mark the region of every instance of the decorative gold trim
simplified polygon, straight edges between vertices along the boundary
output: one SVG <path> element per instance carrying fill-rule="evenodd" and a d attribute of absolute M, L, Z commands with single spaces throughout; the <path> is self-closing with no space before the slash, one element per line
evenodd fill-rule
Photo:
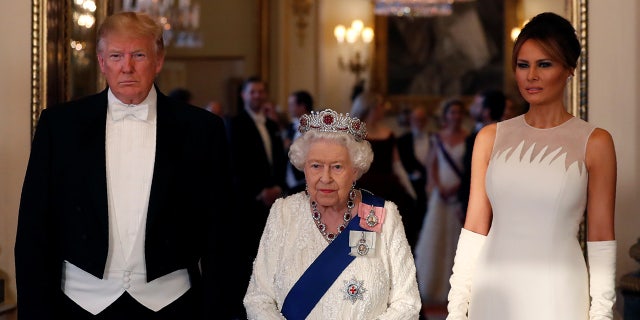
<path fill-rule="evenodd" d="M 307 18 L 311 11 L 313 4 L 313 0 L 292 0 L 291 6 L 293 14 L 296 16 L 296 20 L 295 24 L 297 29 L 297 34 L 300 46 L 304 46 L 305 35 L 305 31 L 308 25 Z"/>
<path fill-rule="evenodd" d="M 70 74 L 72 70 L 69 42 L 70 38 L 71 9 L 74 2 L 68 1 L 40 0 L 32 0 L 32 65 L 31 70 L 32 74 L 31 81 L 31 133 L 34 134 L 40 114 L 48 106 L 66 101 L 71 94 Z M 97 8 L 96 25 L 101 24 L 107 15 L 111 13 L 115 0 L 96 0 Z M 98 88 L 103 88 L 107 85 L 102 77 L 97 75 L 97 79 L 85 79 L 89 81 L 96 81 Z"/>
<path fill-rule="evenodd" d="M 388 64 L 388 18 L 385 16 L 376 15 L 374 18 L 374 52 L 371 76 L 371 89 L 374 91 L 380 92 L 385 95 L 387 94 L 388 82 L 387 76 Z"/>
<path fill-rule="evenodd" d="M 567 8 L 567 13 L 575 28 L 582 47 L 581 55 L 573 77 L 568 86 L 568 99 L 567 104 L 570 112 L 575 116 L 587 121 L 588 119 L 588 47 L 587 43 L 588 37 L 588 28 L 587 11 L 588 5 L 587 0 L 567 0 L 566 4 Z M 578 240 L 586 258 L 587 226 L 587 214 L 586 210 L 583 216 L 583 220 L 580 224 L 578 234 Z"/>
<path fill-rule="evenodd" d="M 31 105 L 31 134 L 34 134 L 36 125 L 41 111 L 44 107 L 47 86 L 46 77 L 46 58 L 45 54 L 46 32 L 47 28 L 46 23 L 46 0 L 33 0 L 32 5 L 32 54 Z"/>
<path fill-rule="evenodd" d="M 32 0 L 32 96 L 31 115 L 32 119 L 31 132 L 33 136 L 40 114 L 48 105 L 65 101 L 68 95 L 68 73 L 69 63 L 68 34 L 67 21 L 69 21 L 69 2 L 65 1 Z"/>
<path fill-rule="evenodd" d="M 588 47 L 587 43 L 588 37 L 587 0 L 567 0 L 567 10 L 576 31 L 582 47 L 581 55 L 574 76 L 569 85 L 569 100 L 570 112 L 581 119 L 588 120 Z"/>

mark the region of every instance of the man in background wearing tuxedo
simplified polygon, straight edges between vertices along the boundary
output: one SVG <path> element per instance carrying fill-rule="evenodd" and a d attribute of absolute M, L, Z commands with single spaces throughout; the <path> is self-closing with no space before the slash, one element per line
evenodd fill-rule
<path fill-rule="evenodd" d="M 233 319 L 246 319 L 243 301 L 252 271 L 252 266 L 271 205 L 286 192 L 285 174 L 287 159 L 284 149 L 280 126 L 265 113 L 267 100 L 267 84 L 258 77 L 250 77 L 244 81 L 241 90 L 243 105 L 236 115 L 229 120 L 228 127 L 231 147 L 234 187 L 234 209 L 228 213 L 234 220 L 233 229 L 237 231 L 237 236 L 233 240 L 234 258 L 224 263 L 234 263 L 234 270 L 227 277 L 234 285 L 227 287 L 227 295 L 233 300 L 226 308 L 234 313 Z"/>
<path fill-rule="evenodd" d="M 501 90 L 495 89 L 487 89 L 476 94 L 470 108 L 470 115 L 475 121 L 475 125 L 472 132 L 465 140 L 465 153 L 463 159 L 463 173 L 460 187 L 458 191 L 458 197 L 461 202 L 463 215 L 466 216 L 466 212 L 469 200 L 471 172 L 471 164 L 473 148 L 477 134 L 486 125 L 500 121 L 504 114 L 506 103 L 506 96 Z"/>
<path fill-rule="evenodd" d="M 291 93 L 288 98 L 288 109 L 291 121 L 287 130 L 287 136 L 285 139 L 285 150 L 288 150 L 289 145 L 301 134 L 298 130 L 300 123 L 300 117 L 305 114 L 309 114 L 313 109 L 313 99 L 310 93 L 304 90 L 299 90 Z M 293 194 L 305 190 L 306 186 L 305 185 L 304 173 L 295 168 L 289 161 L 287 165 L 286 179 L 288 190 L 287 194 Z"/>

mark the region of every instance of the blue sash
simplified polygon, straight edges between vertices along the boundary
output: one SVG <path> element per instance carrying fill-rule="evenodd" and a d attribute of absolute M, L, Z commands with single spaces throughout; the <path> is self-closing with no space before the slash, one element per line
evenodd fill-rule
<path fill-rule="evenodd" d="M 353 218 L 344 231 L 339 234 L 315 260 L 302 275 L 291 289 L 284 301 L 282 308 L 282 313 L 287 320 L 301 320 L 305 319 L 321 298 L 344 270 L 356 257 L 350 255 L 349 238 L 349 230 L 362 231 L 366 231 L 359 224 L 361 219 L 357 216 Z M 377 197 L 372 194 L 362 190 L 362 201 L 367 204 L 384 207 L 384 199 Z"/>

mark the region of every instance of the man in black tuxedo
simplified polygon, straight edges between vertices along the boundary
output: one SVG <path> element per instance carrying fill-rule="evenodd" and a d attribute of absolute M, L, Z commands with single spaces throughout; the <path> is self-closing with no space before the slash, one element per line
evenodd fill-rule
<path fill-rule="evenodd" d="M 230 156 L 222 118 L 202 109 L 167 97 L 153 83 L 162 68 L 165 54 L 161 27 L 149 16 L 141 13 L 121 12 L 108 17 L 98 30 L 97 59 L 108 86 L 100 93 L 46 109 L 41 114 L 34 138 L 21 196 L 15 252 L 18 312 L 21 320 L 72 319 L 220 319 L 227 297 L 219 281 L 229 267 L 219 263 L 226 251 L 220 228 L 229 222 L 223 218 L 229 213 Z"/>
<path fill-rule="evenodd" d="M 430 147 L 428 125 L 427 127 L 428 117 L 425 107 L 417 107 L 410 111 L 409 120 L 410 130 L 399 137 L 397 144 L 401 162 L 408 175 L 416 194 L 416 214 L 410 224 L 419 226 L 416 229 L 418 233 L 427 210 L 427 195 L 426 191 L 427 175 L 427 157 Z M 417 233 L 413 238 L 417 239 Z M 415 245 L 415 242 L 410 245 Z"/>
<path fill-rule="evenodd" d="M 500 121 L 505 110 L 506 100 L 506 96 L 501 90 L 495 89 L 487 89 L 476 94 L 470 108 L 470 115 L 475 121 L 475 125 L 473 131 L 465 140 L 465 152 L 463 158 L 464 169 L 459 190 L 458 191 L 458 197 L 462 205 L 462 211 L 465 216 L 468 204 L 470 190 L 471 168 L 471 164 L 473 148 L 478 132 L 486 125 Z"/>
<path fill-rule="evenodd" d="M 270 208 L 274 201 L 281 196 L 286 189 L 285 174 L 287 161 L 280 129 L 277 123 L 265 114 L 264 106 L 267 101 L 267 92 L 266 83 L 256 77 L 250 77 L 242 84 L 241 93 L 244 106 L 228 123 L 229 134 L 231 145 L 235 201 L 236 205 L 230 215 L 237 219 L 235 227 L 239 233 L 234 252 L 237 256 L 233 259 L 238 263 L 229 277 L 236 284 L 228 289 L 227 293 L 234 301 L 227 307 L 234 311 L 238 318 L 247 319 L 242 301 L 248 285 L 252 270 L 252 264 L 255 257 Z"/>
<path fill-rule="evenodd" d="M 288 152 L 288 148 L 293 141 L 295 139 L 301 135 L 298 130 L 300 122 L 300 117 L 305 114 L 309 114 L 313 109 L 313 99 L 310 93 L 304 90 L 299 90 L 291 93 L 288 98 L 288 109 L 291 121 L 287 129 L 287 136 L 285 139 L 285 152 Z M 293 194 L 305 190 L 306 186 L 306 183 L 303 172 L 297 169 L 289 162 L 287 162 L 286 180 L 288 189 L 287 194 Z"/>

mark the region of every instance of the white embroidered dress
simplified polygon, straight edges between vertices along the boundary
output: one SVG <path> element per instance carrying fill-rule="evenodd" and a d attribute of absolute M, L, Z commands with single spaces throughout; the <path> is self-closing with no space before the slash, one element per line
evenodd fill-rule
<path fill-rule="evenodd" d="M 371 250 L 367 256 L 356 257 L 337 278 L 308 316 L 308 320 L 346 319 L 417 319 L 421 305 L 416 281 L 414 261 L 404 232 L 404 228 L 395 204 L 388 201 L 385 204 L 386 215 L 381 234 L 377 234 L 375 250 Z M 249 319 L 284 319 L 280 311 L 288 292 L 307 268 L 329 244 L 320 233 L 311 216 L 310 202 L 303 191 L 285 198 L 278 199 L 272 207 L 261 240 L 249 286 L 244 301 Z M 346 298 L 346 284 L 353 279 L 362 282 L 362 286 L 365 290 L 360 299 L 351 300 Z M 356 208 L 351 214 L 357 215 Z"/>
<path fill-rule="evenodd" d="M 522 115 L 498 124 L 494 147 L 486 176 L 486 190 L 493 209 L 493 221 L 482 251 L 479 256 L 473 278 L 469 316 L 469 320 L 584 320 L 588 319 L 589 297 L 587 268 L 577 236 L 586 206 L 588 175 L 585 165 L 585 153 L 588 139 L 595 127 L 581 119 L 573 118 L 556 127 L 545 129 L 539 129 L 529 126 Z"/>

